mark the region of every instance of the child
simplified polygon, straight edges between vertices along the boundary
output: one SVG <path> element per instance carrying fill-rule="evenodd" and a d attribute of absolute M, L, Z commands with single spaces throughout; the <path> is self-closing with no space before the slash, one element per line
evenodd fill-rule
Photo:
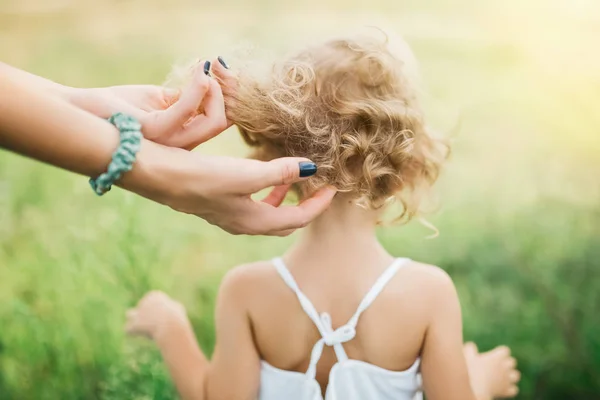
<path fill-rule="evenodd" d="M 446 156 L 447 146 L 431 133 L 420 110 L 410 70 L 410 55 L 405 47 L 393 45 L 386 37 L 360 35 L 330 41 L 307 49 L 274 66 L 271 72 L 260 78 L 241 73 L 236 81 L 224 63 L 213 63 L 212 71 L 224 85 L 229 117 L 239 128 L 245 140 L 256 149 L 255 156 L 263 161 L 283 156 L 308 157 L 319 165 L 318 174 L 295 188 L 302 198 L 329 184 L 339 191 L 330 208 L 307 227 L 283 257 L 237 267 L 224 278 L 217 301 L 216 317 L 217 345 L 210 365 L 198 348 L 183 307 L 163 294 L 151 292 L 129 315 L 129 332 L 151 336 L 160 348 L 183 399 L 333 400 L 410 399 L 421 398 L 421 386 L 429 400 L 467 400 L 516 395 L 519 376 L 514 360 L 504 346 L 481 356 L 473 345 L 463 346 L 461 312 L 456 292 L 450 277 L 437 267 L 390 255 L 379 243 L 374 232 L 390 202 L 398 202 L 403 208 L 398 220 L 405 222 L 418 215 L 424 194 L 435 181 Z M 282 202 L 288 187 L 277 188 L 265 201 L 276 206 Z"/>

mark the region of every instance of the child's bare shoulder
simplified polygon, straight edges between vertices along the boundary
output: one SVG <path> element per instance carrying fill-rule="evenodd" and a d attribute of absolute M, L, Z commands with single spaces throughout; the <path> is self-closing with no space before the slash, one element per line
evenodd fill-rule
<path fill-rule="evenodd" d="M 440 267 L 415 261 L 410 261 L 408 265 L 401 269 L 398 274 L 401 279 L 396 279 L 396 288 L 401 291 L 418 297 L 427 302 L 434 301 L 442 301 L 456 297 L 456 292 L 454 284 L 449 274 Z"/>
<path fill-rule="evenodd" d="M 399 271 L 404 271 L 406 279 L 418 281 L 420 283 L 431 285 L 443 285 L 452 284 L 452 281 L 448 273 L 441 268 L 437 266 L 416 261 L 410 260 L 406 266 Z"/>
<path fill-rule="evenodd" d="M 273 283 L 279 283 L 280 279 L 276 270 L 271 261 L 259 261 L 240 265 L 233 268 L 226 273 L 222 281 L 220 290 L 223 292 L 228 292 L 240 297 L 249 298 L 256 296 L 257 293 L 262 293 L 280 285 L 273 285 Z"/>

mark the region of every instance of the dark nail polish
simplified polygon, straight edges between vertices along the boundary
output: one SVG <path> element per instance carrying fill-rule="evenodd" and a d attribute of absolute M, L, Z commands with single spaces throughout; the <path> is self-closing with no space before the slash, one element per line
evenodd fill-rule
<path fill-rule="evenodd" d="M 219 57 L 217 58 L 219 62 L 224 68 L 229 69 L 229 67 L 227 63 L 225 62 L 221 56 L 217 56 Z"/>
<path fill-rule="evenodd" d="M 206 61 L 204 64 L 204 73 L 208 76 L 210 77 L 211 76 L 210 71 L 211 63 L 210 61 Z"/>
<path fill-rule="evenodd" d="M 308 177 L 313 175 L 316 174 L 317 170 L 317 165 L 312 162 L 304 161 L 299 163 L 300 172 L 299 176 L 302 177 Z"/>

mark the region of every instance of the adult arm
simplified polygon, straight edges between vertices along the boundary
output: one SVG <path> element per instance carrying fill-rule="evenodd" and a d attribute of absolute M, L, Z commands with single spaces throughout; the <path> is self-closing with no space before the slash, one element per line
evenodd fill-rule
<path fill-rule="evenodd" d="M 307 224 L 328 206 L 336 191 L 325 187 L 297 206 L 279 206 L 290 184 L 308 177 L 301 170 L 303 165 L 316 172 L 316 166 L 302 158 L 285 158 L 266 162 L 224 157 L 208 157 L 177 148 L 166 147 L 144 139 L 133 169 L 116 182 L 119 186 L 179 211 L 197 215 L 231 233 L 285 235 Z M 95 177 L 106 170 L 119 139 L 118 131 L 107 122 L 27 83 L 0 74 L 0 146 L 21 154 L 86 176 Z M 210 84 L 213 95 L 204 97 L 205 108 L 211 108 L 211 119 L 225 120 L 225 110 L 218 84 Z M 255 201 L 250 195 L 270 186 L 279 186 L 263 201 Z M 200 93 L 191 92 L 186 98 L 183 93 L 180 100 L 189 106 Z"/>
<path fill-rule="evenodd" d="M 75 88 L 60 84 L 0 62 L 0 76 L 24 87 L 28 87 L 35 91 L 52 95 L 94 115 L 105 119 L 118 112 L 129 114 L 139 120 L 142 125 L 142 132 L 146 138 L 157 143 L 180 148 L 191 149 L 219 134 L 230 125 L 221 111 L 223 101 L 221 90 L 217 82 L 208 77 L 202 63 L 197 63 L 192 72 L 192 78 L 182 90 L 176 90 L 153 85 L 126 85 L 96 88 Z"/>

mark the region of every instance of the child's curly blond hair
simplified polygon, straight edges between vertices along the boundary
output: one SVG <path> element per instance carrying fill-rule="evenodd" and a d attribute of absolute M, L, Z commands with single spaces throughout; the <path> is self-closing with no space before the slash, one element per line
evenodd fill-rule
<path fill-rule="evenodd" d="M 380 37 L 365 34 L 328 41 L 306 49 L 280 62 L 274 63 L 271 72 L 259 77 L 240 71 L 238 86 L 233 97 L 228 100 L 228 116 L 238 127 L 245 141 L 255 149 L 253 157 L 266 161 L 283 156 L 306 157 L 318 164 L 318 174 L 298 186 L 299 191 L 302 196 L 324 185 L 333 185 L 339 192 L 351 194 L 359 204 L 371 209 L 380 208 L 394 198 L 401 202 L 403 210 L 398 220 L 406 222 L 419 212 L 422 196 L 436 180 L 448 152 L 447 144 L 433 135 L 424 120 L 409 69 L 411 50 L 396 51 L 385 34 Z"/>

